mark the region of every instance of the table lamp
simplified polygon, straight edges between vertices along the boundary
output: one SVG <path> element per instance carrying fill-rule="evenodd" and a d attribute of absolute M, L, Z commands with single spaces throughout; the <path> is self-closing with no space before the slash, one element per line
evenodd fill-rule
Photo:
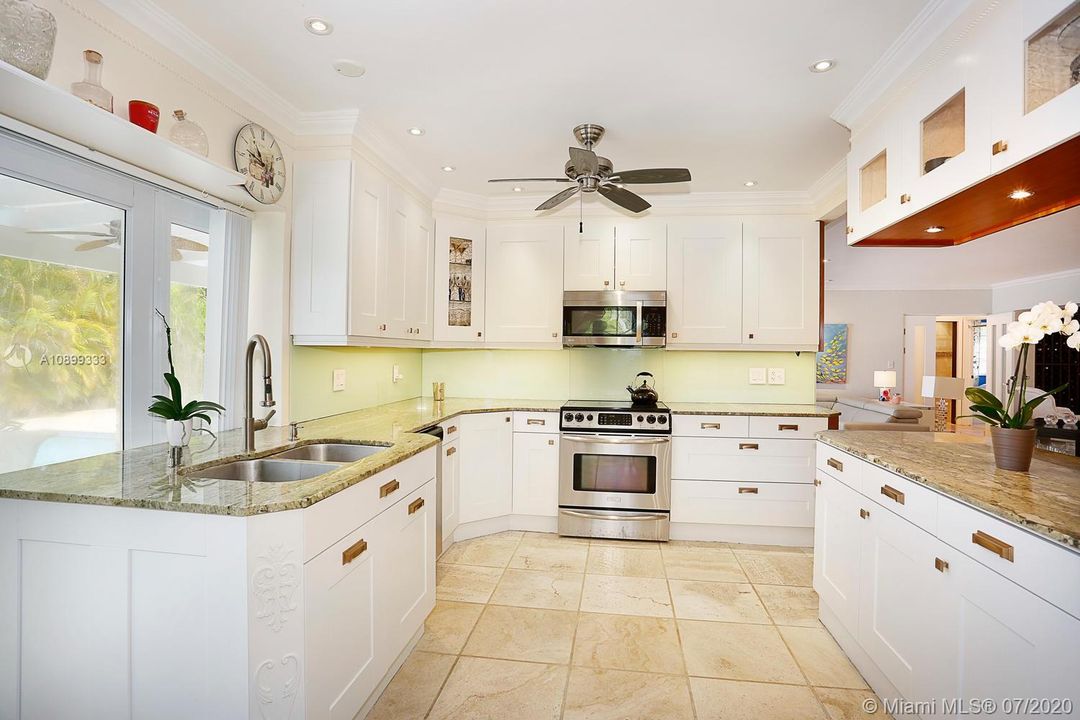
<path fill-rule="evenodd" d="M 948 423 L 948 400 L 958 400 L 964 397 L 965 381 L 961 378 L 942 376 L 923 376 L 921 395 L 925 398 L 935 398 L 935 408 L 934 431 L 945 431 Z"/>
<path fill-rule="evenodd" d="M 887 370 L 885 371 L 874 371 L 874 385 L 879 388 L 880 394 L 879 401 L 889 401 L 889 390 L 896 388 L 896 372 L 893 370 Z"/>

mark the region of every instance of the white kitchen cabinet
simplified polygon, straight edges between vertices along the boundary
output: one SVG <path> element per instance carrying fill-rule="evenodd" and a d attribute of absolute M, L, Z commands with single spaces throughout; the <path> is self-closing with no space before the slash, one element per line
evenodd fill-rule
<path fill-rule="evenodd" d="M 348 316 L 349 262 L 351 186 L 353 167 L 349 160 L 295 162 L 293 170 L 293 226 L 292 243 L 291 330 L 294 335 L 329 336 L 345 336 L 348 332 Z"/>
<path fill-rule="evenodd" d="M 385 313 L 390 337 L 405 340 L 430 340 L 432 335 L 433 226 L 430 214 L 413 198 L 395 187 L 391 193 Z"/>
<path fill-rule="evenodd" d="M 516 432 L 513 437 L 513 485 L 512 510 L 514 515 L 534 515 L 556 517 L 558 508 L 559 450 L 559 437 L 558 433 Z"/>
<path fill-rule="evenodd" d="M 448 547 L 454 531 L 459 523 L 460 481 L 460 466 L 459 443 L 456 435 L 444 442 L 441 448 L 442 491 L 441 496 L 442 530 L 443 548 Z"/>
<path fill-rule="evenodd" d="M 847 242 L 852 244 L 895 222 L 901 216 L 902 208 L 899 202 L 900 173 L 902 149 L 902 137 L 900 119 L 895 113 L 883 113 L 866 125 L 852 132 L 850 149 L 847 160 Z"/>
<path fill-rule="evenodd" d="M 813 585 L 823 604 L 828 606 L 851 634 L 856 636 L 858 629 L 860 574 L 860 549 L 863 521 L 861 514 L 870 503 L 852 488 L 825 474 L 819 472 L 815 503 L 814 570 Z"/>
<path fill-rule="evenodd" d="M 489 224 L 487 237 L 486 308 L 485 319 L 487 339 L 490 344 L 517 344 L 526 343 L 537 346 L 561 347 L 561 329 L 563 274 L 563 229 L 561 225 L 540 223 L 536 221 Z"/>
<path fill-rule="evenodd" d="M 353 165 L 352 209 L 348 274 L 349 319 L 348 334 L 354 336 L 385 337 L 389 335 L 386 317 L 390 198 L 391 184 L 383 174 L 365 162 L 355 161 Z"/>
<path fill-rule="evenodd" d="M 621 291 L 664 291 L 667 287 L 667 232 L 665 223 L 653 220 L 636 219 L 617 222 L 615 228 L 615 248 L 614 289 Z"/>
<path fill-rule="evenodd" d="M 737 345 L 742 338 L 743 264 L 742 224 L 738 217 L 676 220 L 668 224 L 667 259 L 667 301 L 668 345 L 673 347 L 681 345 Z"/>
<path fill-rule="evenodd" d="M 563 289 L 570 291 L 602 291 L 615 289 L 615 222 L 590 218 L 581 224 L 576 221 L 564 225 L 564 266 Z"/>
<path fill-rule="evenodd" d="M 758 438 L 745 438 L 673 437 L 672 442 L 672 478 L 679 480 L 706 480 L 760 483 L 797 483 L 810 484 L 814 476 L 814 441 Z"/>
<path fill-rule="evenodd" d="M 467 414 L 460 417 L 459 518 L 461 524 L 508 515 L 512 512 L 513 437 L 512 412 Z"/>
<path fill-rule="evenodd" d="M 786 346 L 794 349 L 817 350 L 820 322 L 819 290 L 820 274 L 819 227 L 805 216 L 746 217 L 743 226 L 743 344 L 753 346 Z"/>
<path fill-rule="evenodd" d="M 434 280 L 434 319 L 433 340 L 440 342 L 479 344 L 484 342 L 485 281 L 486 267 L 486 228 L 482 221 L 450 214 L 438 214 L 435 219 L 436 234 Z"/>
<path fill-rule="evenodd" d="M 814 488 L 813 484 L 740 481 L 688 480 L 673 479 L 671 491 L 671 522 L 676 523 L 692 523 L 712 525 L 739 525 L 763 527 L 807 528 L 814 524 Z"/>

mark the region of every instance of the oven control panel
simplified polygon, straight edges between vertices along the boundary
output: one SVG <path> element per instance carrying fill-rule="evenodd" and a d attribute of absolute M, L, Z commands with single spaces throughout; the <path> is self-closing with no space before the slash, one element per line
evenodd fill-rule
<path fill-rule="evenodd" d="M 648 410 L 611 411 L 611 410 L 566 409 L 562 410 L 561 430 L 594 431 L 613 433 L 635 433 L 670 434 L 670 414 L 667 410 L 654 409 Z"/>

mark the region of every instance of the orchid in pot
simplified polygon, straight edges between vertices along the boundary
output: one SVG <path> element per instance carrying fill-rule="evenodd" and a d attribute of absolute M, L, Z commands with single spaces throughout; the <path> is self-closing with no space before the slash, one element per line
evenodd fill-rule
<path fill-rule="evenodd" d="M 1005 403 L 983 388 L 968 388 L 965 392 L 974 416 L 990 425 L 996 465 L 1002 469 L 1026 472 L 1029 468 L 1034 448 L 1036 431 L 1031 424 L 1034 411 L 1045 399 L 1067 387 L 1067 383 L 1026 401 L 1027 366 L 1030 349 L 1049 335 L 1059 333 L 1067 337 L 1066 343 L 1069 348 L 1080 350 L 1080 320 L 1075 318 L 1078 308 L 1077 303 L 1069 302 L 1063 308 L 1048 300 L 1020 314 L 1015 322 L 1009 323 L 1006 334 L 998 341 L 1003 348 L 1018 350 L 1016 366 L 1007 386 L 1009 390 Z"/>
<path fill-rule="evenodd" d="M 150 413 L 166 420 L 166 431 L 169 444 L 175 448 L 187 446 L 192 436 L 194 419 L 199 418 L 208 425 L 212 422 L 210 412 L 221 413 L 226 409 L 215 402 L 194 400 L 184 404 L 181 384 L 175 373 L 172 351 L 172 330 L 164 315 L 160 311 L 156 311 L 164 323 L 167 343 L 167 357 L 170 371 L 163 374 L 171 395 L 153 395 L 154 402 L 147 408 Z"/>

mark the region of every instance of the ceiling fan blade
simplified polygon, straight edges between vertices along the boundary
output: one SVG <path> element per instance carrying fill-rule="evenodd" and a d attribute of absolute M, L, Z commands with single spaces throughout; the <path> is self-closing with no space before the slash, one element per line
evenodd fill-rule
<path fill-rule="evenodd" d="M 638 214 L 652 206 L 645 199 L 630 191 L 610 184 L 603 184 L 598 189 L 599 193 L 609 200 L 622 207 Z"/>
<path fill-rule="evenodd" d="M 110 232 L 97 232 L 89 231 L 67 230 L 60 229 L 58 230 L 40 230 L 28 231 L 29 234 L 45 234 L 69 236 L 90 237 L 115 238 L 117 234 Z"/>
<path fill-rule="evenodd" d="M 572 181 L 568 178 L 562 177 L 564 178 L 511 178 L 489 179 L 488 183 L 504 183 L 543 182 L 558 182 L 567 183 Z"/>
<path fill-rule="evenodd" d="M 117 240 L 116 238 L 109 238 L 111 239 L 94 240 L 82 243 L 75 247 L 75 251 L 80 252 L 88 251 L 116 244 Z"/>
<path fill-rule="evenodd" d="M 536 208 L 537 211 L 541 211 L 551 209 L 559 205 L 574 195 L 580 190 L 579 186 L 575 185 L 574 187 L 568 188 L 551 197 Z"/>
<path fill-rule="evenodd" d="M 644 169 L 623 171 L 616 173 L 610 178 L 612 182 L 627 184 L 649 184 L 683 182 L 689 182 L 691 178 L 690 170 L 683 168 L 653 168 L 651 169 Z"/>
<path fill-rule="evenodd" d="M 590 150 L 574 147 L 569 147 L 569 154 L 572 165 L 579 175 L 596 176 L 599 171 L 599 162 L 596 154 Z"/>
<path fill-rule="evenodd" d="M 208 246 L 189 239 L 177 236 L 171 236 L 171 245 L 174 250 L 183 250 L 195 252 L 208 252 Z"/>

